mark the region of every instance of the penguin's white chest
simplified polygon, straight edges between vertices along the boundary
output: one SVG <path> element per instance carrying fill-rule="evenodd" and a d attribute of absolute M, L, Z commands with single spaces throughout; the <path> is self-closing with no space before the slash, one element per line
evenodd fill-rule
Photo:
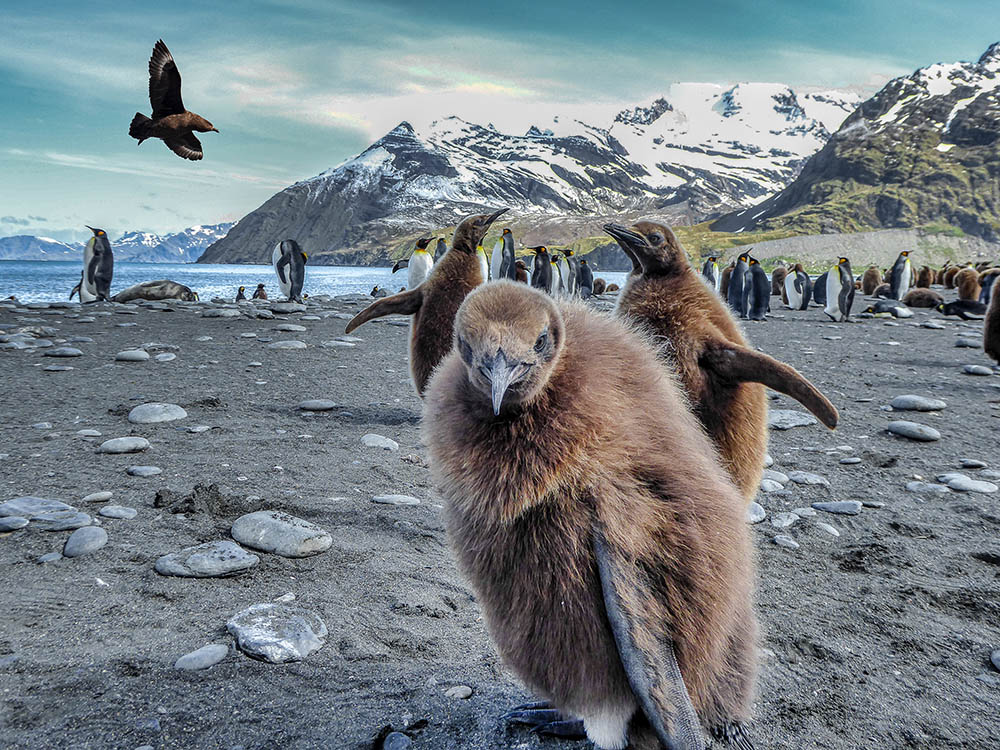
<path fill-rule="evenodd" d="M 410 291 L 423 283 L 429 275 L 433 266 L 433 260 L 428 252 L 421 251 L 417 251 L 412 254 L 408 264 L 408 274 L 407 287 Z"/>

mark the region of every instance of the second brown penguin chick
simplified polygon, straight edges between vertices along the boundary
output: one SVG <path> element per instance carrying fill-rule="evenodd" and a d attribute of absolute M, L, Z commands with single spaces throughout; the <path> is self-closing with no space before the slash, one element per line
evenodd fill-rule
<path fill-rule="evenodd" d="M 766 394 L 763 385 L 796 398 L 832 430 L 838 422 L 838 411 L 821 392 L 793 368 L 749 347 L 726 304 L 700 281 L 672 232 L 666 226 L 642 221 L 630 229 L 609 223 L 604 229 L 622 245 L 627 245 L 642 263 L 642 275 L 620 294 L 616 309 L 618 315 L 645 328 L 663 345 L 666 357 L 679 376 L 694 411 L 717 446 L 723 462 L 747 503 L 756 496 L 761 478 L 768 435 Z"/>
<path fill-rule="evenodd" d="M 581 717 L 586 733 L 599 748 L 704 748 L 702 728 L 729 743 L 750 748 L 745 725 L 750 716 L 756 668 L 755 621 L 752 609 L 753 561 L 742 503 L 680 390 L 651 347 L 621 321 L 510 281 L 481 286 L 467 297 L 455 320 L 455 346 L 427 385 L 422 428 L 436 484 L 444 498 L 448 533 L 460 565 L 475 589 L 491 635 L 502 657 L 533 690 L 551 701 L 561 713 Z"/>

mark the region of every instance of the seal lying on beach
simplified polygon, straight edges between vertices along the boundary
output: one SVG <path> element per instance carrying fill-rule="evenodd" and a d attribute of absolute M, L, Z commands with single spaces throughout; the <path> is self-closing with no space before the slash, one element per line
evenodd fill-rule
<path fill-rule="evenodd" d="M 115 302 L 128 302 L 136 300 L 157 300 L 176 299 L 186 301 L 195 301 L 199 299 L 198 294 L 186 286 L 169 280 L 146 281 L 129 287 L 110 298 Z"/>

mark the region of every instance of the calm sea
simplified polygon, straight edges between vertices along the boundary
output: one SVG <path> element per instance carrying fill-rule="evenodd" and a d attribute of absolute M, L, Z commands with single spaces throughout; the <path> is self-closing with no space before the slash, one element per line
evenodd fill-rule
<path fill-rule="evenodd" d="M 168 279 L 185 285 L 198 292 L 204 302 L 214 297 L 235 298 L 239 286 L 245 286 L 248 298 L 259 283 L 264 283 L 271 298 L 280 298 L 276 276 L 271 265 L 175 264 L 162 264 L 115 262 L 112 294 L 134 284 L 145 281 Z M 0 261 L 0 299 L 13 295 L 25 302 L 67 300 L 72 287 L 79 281 L 82 263 L 74 261 Z M 336 295 L 353 293 L 368 294 L 376 284 L 392 292 L 398 291 L 406 282 L 405 270 L 393 275 L 390 268 L 342 266 L 307 266 L 304 292 L 311 295 L 322 294 Z M 606 272 L 600 275 L 609 282 L 623 284 L 625 273 Z"/>

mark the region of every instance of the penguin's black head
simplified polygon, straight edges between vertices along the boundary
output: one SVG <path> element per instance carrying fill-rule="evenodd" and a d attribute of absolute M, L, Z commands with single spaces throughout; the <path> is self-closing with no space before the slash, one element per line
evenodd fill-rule
<path fill-rule="evenodd" d="M 240 286 L 238 289 L 239 292 L 245 292 L 245 286 Z"/>
<path fill-rule="evenodd" d="M 910 253 L 910 251 L 903 251 L 899 254 L 904 257 L 908 257 Z"/>
<path fill-rule="evenodd" d="M 427 238 L 422 238 L 418 239 L 416 245 L 417 249 L 425 250 L 433 238 L 429 237 Z"/>
<path fill-rule="evenodd" d="M 840 257 L 838 261 L 838 265 L 846 264 L 850 262 L 849 261 L 848 258 L 844 257 Z"/>
<path fill-rule="evenodd" d="M 674 234 L 668 227 L 654 222 L 642 221 L 629 228 L 619 224 L 605 224 L 603 230 L 614 238 L 625 253 L 636 263 L 640 264 L 643 273 L 668 274 L 680 272 L 682 268 L 687 268 L 687 259 Z"/>
<path fill-rule="evenodd" d="M 580 262 L 580 264 L 584 266 L 588 265 L 588 261 L 585 259 L 581 259 Z"/>
<path fill-rule="evenodd" d="M 453 248 L 474 254 L 494 221 L 509 209 L 504 208 L 489 214 L 483 214 L 470 216 L 461 222 L 456 229 L 452 244 Z"/>
<path fill-rule="evenodd" d="M 560 312 L 549 296 L 538 290 L 507 280 L 501 280 L 478 288 L 467 296 L 456 315 L 454 347 L 466 368 L 470 387 L 481 399 L 484 412 L 498 416 L 502 411 L 530 403 L 545 389 L 558 361 L 563 341 L 563 321 Z"/>
<path fill-rule="evenodd" d="M 574 255 L 574 251 L 571 249 L 567 249 L 563 252 L 566 257 L 570 257 Z"/>
<path fill-rule="evenodd" d="M 753 257 L 747 256 L 749 265 L 758 265 L 759 261 Z"/>
<path fill-rule="evenodd" d="M 509 228 L 505 228 L 502 233 L 504 236 L 513 234 Z"/>
<path fill-rule="evenodd" d="M 91 227 L 88 225 L 84 225 L 93 232 L 94 236 L 99 238 L 102 237 L 106 237 L 106 232 L 102 229 Z"/>
<path fill-rule="evenodd" d="M 265 285 L 262 283 L 260 283 L 257 285 L 257 289 L 263 289 Z"/>

